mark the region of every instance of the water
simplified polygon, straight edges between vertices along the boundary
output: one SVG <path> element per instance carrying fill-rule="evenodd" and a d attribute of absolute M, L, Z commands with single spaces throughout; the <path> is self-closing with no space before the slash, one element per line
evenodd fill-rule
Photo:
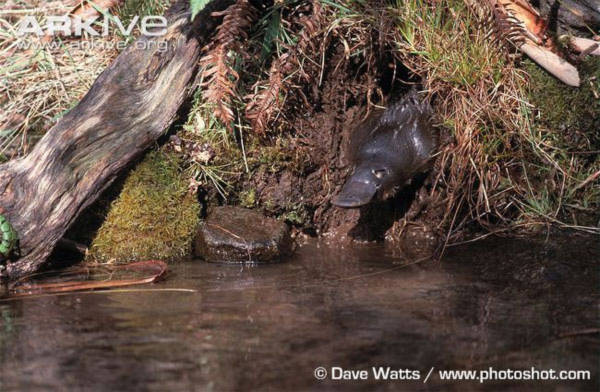
<path fill-rule="evenodd" d="M 283 264 L 249 267 L 209 264 L 198 261 L 173 264 L 167 281 L 146 287 L 150 289 L 191 289 L 195 292 L 138 291 L 126 292 L 83 293 L 0 302 L 0 391 L 96 390 L 101 391 L 148 390 L 154 391 L 205 390 L 376 390 L 599 390 L 599 280 L 600 248 L 597 238 L 563 237 L 547 241 L 496 239 L 449 249 L 442 262 L 412 263 L 381 244 L 349 249 L 312 243 L 302 246 L 295 257 Z M 592 381 L 496 382 L 441 382 L 437 369 L 528 369 L 533 366 L 537 369 L 590 369 Z M 374 381 L 350 381 L 316 380 L 313 373 L 317 366 L 369 370 L 374 366 L 419 370 L 420 381 Z M 436 368 L 427 383 L 422 382 L 432 366 Z"/>

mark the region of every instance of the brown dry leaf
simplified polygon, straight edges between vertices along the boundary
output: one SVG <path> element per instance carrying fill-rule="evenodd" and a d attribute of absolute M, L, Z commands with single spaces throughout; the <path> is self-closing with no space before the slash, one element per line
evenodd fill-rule
<path fill-rule="evenodd" d="M 233 68 L 233 58 L 232 53 L 236 52 L 243 55 L 242 42 L 246 40 L 248 36 L 247 31 L 257 17 L 257 9 L 246 0 L 239 0 L 224 11 L 211 14 L 216 17 L 223 16 L 223 21 L 217 29 L 215 40 L 203 49 L 206 53 L 200 60 L 202 87 L 205 87 L 204 97 L 208 103 L 214 105 L 214 115 L 225 124 L 229 130 L 233 130 L 234 114 L 231 107 L 233 99 L 237 94 L 236 89 L 239 76 Z"/>
<path fill-rule="evenodd" d="M 531 6 L 527 0 L 498 0 L 498 3 L 511 14 L 511 16 L 517 19 L 524 24 L 524 27 L 530 32 L 539 38 L 540 40 L 545 41 L 547 24 L 537 11 Z"/>
<path fill-rule="evenodd" d="M 26 277 L 16 282 L 10 289 L 10 297 L 25 297 L 33 295 L 70 292 L 88 290 L 104 289 L 157 282 L 164 278 L 167 272 L 168 268 L 166 263 L 160 260 L 147 260 L 134 263 L 103 268 L 114 272 L 121 271 L 129 271 L 144 274 L 142 277 L 116 280 L 88 281 L 66 281 L 55 283 L 28 283 L 30 278 Z"/>
<path fill-rule="evenodd" d="M 579 73 L 574 66 L 562 58 L 553 39 L 546 34 L 547 23 L 530 4 L 527 0 L 487 0 L 493 10 L 496 23 L 501 35 L 510 40 L 521 51 L 554 76 L 569 86 L 578 87 L 580 83 Z"/>
<path fill-rule="evenodd" d="M 279 107 L 278 97 L 283 86 L 281 67 L 281 62 L 277 58 L 272 64 L 270 72 L 269 82 L 264 90 L 255 94 L 252 94 L 246 97 L 249 101 L 246 107 L 245 116 L 251 122 L 253 131 L 260 134 L 265 133 L 270 120 Z"/>
<path fill-rule="evenodd" d="M 307 52 L 318 52 L 317 46 L 321 41 L 314 39 L 321 33 L 325 18 L 319 1 L 312 1 L 312 13 L 302 18 L 303 29 L 295 46 L 284 46 L 288 52 L 273 61 L 270 69 L 268 81 L 260 81 L 253 87 L 256 92 L 245 97 L 247 103 L 245 115 L 252 125 L 253 131 L 258 134 L 264 134 L 270 122 L 276 115 L 280 111 L 283 99 L 279 99 L 280 95 L 287 93 L 292 83 L 288 76 L 296 72 L 298 78 L 306 82 L 310 82 L 310 77 L 300 64 L 300 58 Z"/>

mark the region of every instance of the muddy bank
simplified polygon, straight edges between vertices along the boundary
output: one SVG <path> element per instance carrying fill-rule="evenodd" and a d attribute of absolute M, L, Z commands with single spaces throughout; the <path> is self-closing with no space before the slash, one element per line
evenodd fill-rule
<path fill-rule="evenodd" d="M 225 200 L 209 189 L 208 203 L 233 203 L 255 208 L 286 221 L 298 230 L 311 235 L 330 235 L 342 240 L 393 240 L 400 242 L 415 239 L 432 249 L 440 246 L 440 239 L 453 243 L 483 232 L 503 230 L 534 232 L 545 229 L 547 217 L 560 226 L 587 226 L 597 229 L 598 215 L 594 208 L 600 201 L 597 189 L 584 182 L 598 170 L 596 123 L 594 113 L 599 110 L 594 76 L 600 63 L 593 59 L 579 65 L 583 75 L 591 84 L 571 90 L 523 58 L 514 62 L 503 57 L 508 53 L 481 39 L 492 26 L 454 26 L 471 40 L 452 44 L 444 39 L 457 32 L 444 31 L 445 25 L 433 26 L 437 31 L 419 31 L 427 28 L 416 23 L 415 32 L 436 41 L 434 47 L 422 46 L 402 48 L 404 37 L 397 31 L 408 28 L 374 4 L 374 9 L 356 20 L 360 27 L 354 28 L 344 25 L 352 16 L 332 24 L 333 34 L 315 35 L 324 38 L 321 46 L 308 47 L 302 72 L 313 77 L 306 80 L 290 76 L 297 85 L 284 91 L 287 95 L 279 107 L 280 112 L 261 139 L 245 131 L 240 135 L 246 147 L 245 173 L 231 179 L 232 197 Z M 427 90 L 435 110 L 434 118 L 441 135 L 440 154 L 432 171 L 419 177 L 388 200 L 374 203 L 359 210 L 345 210 L 333 207 L 331 200 L 340 190 L 351 169 L 346 152 L 349 139 L 356 126 L 377 106 L 384 106 L 400 98 L 412 85 Z M 457 13 L 468 15 L 471 10 L 450 1 L 439 5 L 407 11 L 406 19 L 439 17 L 442 21 Z M 492 92 L 499 85 L 504 94 L 519 96 L 534 103 L 527 107 L 500 99 Z M 402 50 L 424 51 L 424 62 L 402 62 L 408 57 Z M 498 63 L 480 65 L 480 50 L 489 51 L 485 56 L 498 56 Z M 551 144 L 569 150 L 570 158 L 547 150 Z M 576 190 L 558 190 L 558 184 L 571 181 Z M 313 17 L 315 26 L 323 28 L 327 21 Z M 521 67 L 525 67 L 532 76 L 523 81 Z M 431 59 L 443 53 L 440 60 L 449 70 Z M 538 120 L 530 121 L 518 111 L 524 111 Z M 550 10 L 542 8 L 543 17 L 551 18 Z M 357 49 L 354 53 L 346 41 L 355 42 Z M 468 70 L 457 70 L 463 62 L 470 65 Z M 379 26 L 372 25 L 371 18 L 382 20 Z M 505 75 L 493 83 L 496 71 Z M 554 121 L 559 115 L 564 122 Z"/>
<path fill-rule="evenodd" d="M 247 178 L 242 180 L 238 189 L 255 192 L 256 205 L 268 213 L 281 217 L 307 234 L 335 236 L 341 240 L 371 241 L 395 238 L 398 233 L 399 220 L 406 215 L 416 197 L 417 191 L 421 188 L 422 196 L 432 189 L 430 184 L 424 185 L 427 175 L 420 176 L 410 185 L 385 200 L 377 200 L 373 203 L 360 209 L 343 209 L 332 205 L 332 200 L 340 191 L 352 169 L 348 156 L 349 142 L 352 132 L 375 109 L 366 102 L 367 97 L 382 105 L 399 100 L 410 89 L 410 85 L 392 81 L 390 62 L 395 63 L 383 48 L 374 69 L 363 69 L 345 59 L 342 45 L 330 48 L 332 57 L 325 65 L 323 72 L 323 84 L 311 97 L 311 110 L 292 114 L 288 121 L 291 127 L 284 139 L 290 150 L 283 152 L 295 155 L 293 163 L 274 170 L 269 164 L 258 168 Z M 413 208 L 412 221 L 416 220 L 418 214 L 422 213 L 419 220 L 431 225 L 435 223 L 436 212 L 424 217 L 428 211 L 421 206 Z M 373 89 L 373 96 L 369 97 L 366 92 Z"/>
<path fill-rule="evenodd" d="M 229 82 L 222 87 L 216 79 L 201 83 L 178 125 L 161 141 L 160 152 L 181 162 L 179 176 L 187 181 L 190 194 L 196 195 L 204 214 L 217 205 L 235 205 L 254 209 L 288 223 L 296 233 L 335 238 L 338 242 L 387 240 L 408 251 L 421 250 L 434 253 L 446 245 L 491 232 L 538 233 L 553 227 L 579 228 L 598 233 L 600 190 L 593 180 L 600 167 L 597 127 L 599 106 L 597 73 L 600 66 L 598 59 L 584 59 L 578 64 L 583 84 L 578 90 L 565 86 L 495 37 L 495 26 L 481 16 L 478 4 L 447 0 L 440 2 L 410 2 L 394 8 L 376 1 L 367 4 L 345 3 L 336 8 L 321 2 L 270 5 L 252 14 L 256 24 L 241 23 L 217 35 L 206 56 L 231 52 L 240 55 L 225 57 L 220 70 Z M 378 201 L 360 209 L 344 210 L 331 205 L 351 170 L 346 152 L 351 133 L 369 113 L 402 97 L 413 86 L 424 90 L 434 109 L 433 120 L 440 134 L 440 152 L 431 171 L 418 177 L 387 200 Z M 140 221 L 152 232 L 154 216 L 147 214 Z M 112 259 L 110 240 L 102 259 Z M 181 246 L 170 253 L 172 258 L 179 258 Z M 253 6 L 242 1 L 235 9 Z M 129 232 L 136 229 L 130 225 L 119 230 Z M 159 241 L 170 244 L 168 234 Z M 233 91 L 229 97 L 217 92 Z"/>

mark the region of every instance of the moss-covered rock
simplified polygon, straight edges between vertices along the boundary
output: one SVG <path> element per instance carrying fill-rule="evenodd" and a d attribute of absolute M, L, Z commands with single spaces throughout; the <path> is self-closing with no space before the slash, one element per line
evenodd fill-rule
<path fill-rule="evenodd" d="M 91 246 L 89 257 L 99 261 L 116 260 L 120 262 L 148 259 L 150 258 L 168 260 L 179 258 L 190 254 L 193 232 L 199 222 L 200 207 L 194 195 L 188 193 L 188 183 L 180 171 L 177 159 L 170 155 L 159 152 L 151 152 L 145 158 L 130 174 L 118 199 L 114 201 L 106 219 Z"/>
<path fill-rule="evenodd" d="M 541 113 L 538 120 L 538 124 L 543 125 L 554 131 L 568 131 L 567 135 L 572 132 L 595 133 L 600 126 L 600 101 L 597 97 L 598 92 L 593 82 L 600 76 L 600 58 L 590 56 L 578 66 L 583 81 L 580 88 L 574 88 L 566 86 L 530 60 L 525 62 L 525 69 L 530 76 L 529 93 L 531 101 Z"/>
<path fill-rule="evenodd" d="M 532 164 L 528 167 L 529 180 L 535 190 L 527 201 L 529 209 L 534 216 L 555 216 L 560 220 L 571 224 L 594 227 L 598 225 L 600 202 L 600 188 L 593 179 L 600 168 L 600 158 L 597 152 L 600 148 L 600 99 L 598 99 L 598 78 L 600 74 L 600 58 L 590 56 L 578 65 L 582 82 L 578 89 L 566 86 L 529 60 L 523 64 L 529 76 L 528 99 L 533 104 L 535 117 L 532 123 L 531 136 L 533 151 L 541 160 L 531 160 Z"/>

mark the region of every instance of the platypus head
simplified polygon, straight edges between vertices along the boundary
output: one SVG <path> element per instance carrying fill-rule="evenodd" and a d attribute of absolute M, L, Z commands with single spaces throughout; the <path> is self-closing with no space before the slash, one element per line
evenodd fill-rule
<path fill-rule="evenodd" d="M 392 179 L 391 171 L 386 165 L 373 162 L 364 162 L 355 167 L 353 174 L 347 180 L 340 193 L 332 202 L 335 206 L 346 208 L 356 208 L 368 204 L 374 197 L 378 191 L 386 189 L 388 185 L 393 182 Z"/>

